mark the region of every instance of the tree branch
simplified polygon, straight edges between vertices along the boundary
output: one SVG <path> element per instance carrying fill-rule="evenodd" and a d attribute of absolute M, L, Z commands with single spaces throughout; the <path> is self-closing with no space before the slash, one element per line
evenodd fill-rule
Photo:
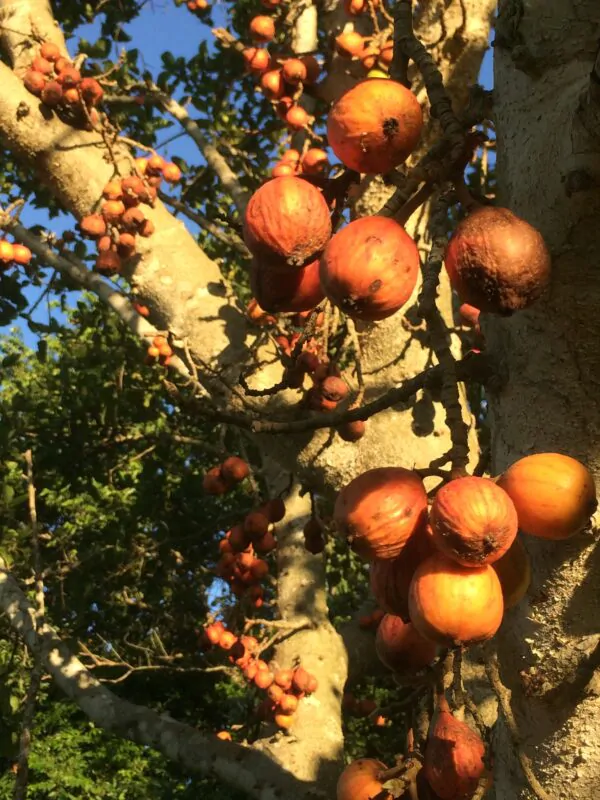
<path fill-rule="evenodd" d="M 231 196 L 240 215 L 244 214 L 249 197 L 247 193 L 240 184 L 236 176 L 216 147 L 205 138 L 200 128 L 181 104 L 163 92 L 155 85 L 151 85 L 148 90 L 160 103 L 164 109 L 176 119 L 196 144 L 206 160 L 209 166 L 215 173 L 225 189 Z"/>
<path fill-rule="evenodd" d="M 80 707 L 90 720 L 105 730 L 118 736 L 155 749 L 190 773 L 212 776 L 258 800 L 279 800 L 283 797 L 298 800 L 314 800 L 325 797 L 324 793 L 299 780 L 257 750 L 204 735 L 191 726 L 176 721 L 167 715 L 158 713 L 120 698 L 100 683 L 70 651 L 50 626 L 45 623 L 37 633 L 35 627 L 35 611 L 8 570 L 4 561 L 0 556 L 0 608 L 6 615 L 10 624 L 22 637 L 30 650 L 40 647 L 44 666 L 61 690 Z"/>

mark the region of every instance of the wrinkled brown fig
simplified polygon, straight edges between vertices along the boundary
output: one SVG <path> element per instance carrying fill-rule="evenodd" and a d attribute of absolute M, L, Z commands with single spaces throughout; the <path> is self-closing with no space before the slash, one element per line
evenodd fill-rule
<path fill-rule="evenodd" d="M 458 226 L 448 244 L 445 259 L 445 264 L 451 283 L 462 301 L 483 311 L 506 314 L 528 307 L 538 298 L 549 283 L 551 268 L 550 256 L 542 236 L 534 227 L 507 209 L 487 206 L 472 211 Z"/>
<path fill-rule="evenodd" d="M 450 712 L 446 702 L 442 699 L 436 722 L 429 734 L 425 752 L 424 771 L 426 779 L 441 800 L 465 800 L 472 797 L 485 770 L 484 758 L 485 748 L 480 736 L 464 723 L 456 719 Z"/>

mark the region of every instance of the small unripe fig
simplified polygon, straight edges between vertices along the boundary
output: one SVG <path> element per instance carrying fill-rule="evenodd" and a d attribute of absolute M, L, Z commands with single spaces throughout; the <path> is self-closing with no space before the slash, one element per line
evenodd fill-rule
<path fill-rule="evenodd" d="M 258 15 L 251 20 L 250 25 L 250 34 L 255 41 L 267 43 L 275 37 L 275 27 L 273 19 L 269 17 L 261 15 Z"/>

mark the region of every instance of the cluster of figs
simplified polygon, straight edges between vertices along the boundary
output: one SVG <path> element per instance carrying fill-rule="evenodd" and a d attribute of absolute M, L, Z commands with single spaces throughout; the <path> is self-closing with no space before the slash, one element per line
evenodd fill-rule
<path fill-rule="evenodd" d="M 437 491 L 430 506 L 422 478 L 413 471 L 399 467 L 379 468 L 364 472 L 344 487 L 337 497 L 334 512 L 335 527 L 362 559 L 370 563 L 370 586 L 379 606 L 385 613 L 377 629 L 376 650 L 383 663 L 397 674 L 413 673 L 430 665 L 438 656 L 438 648 L 475 645 L 492 638 L 500 626 L 506 609 L 516 605 L 527 593 L 531 572 L 527 551 L 517 533 L 552 540 L 564 540 L 584 530 L 597 506 L 595 485 L 590 471 L 573 457 L 556 453 L 539 453 L 520 458 L 497 478 L 465 476 L 444 483 Z M 483 741 L 468 725 L 455 719 L 442 696 L 429 735 L 422 772 L 431 792 L 423 796 L 450 800 L 471 797 L 485 773 Z M 374 759 L 362 759 L 350 765 L 339 780 L 337 800 L 366 800 L 384 790 L 380 778 L 386 767 Z"/>
<path fill-rule="evenodd" d="M 288 729 L 292 726 L 299 703 L 302 698 L 317 691 L 318 687 L 318 679 L 300 665 L 289 669 L 279 669 L 275 663 L 269 664 L 260 658 L 260 649 L 258 641 L 254 637 L 245 635 L 238 637 L 220 621 L 214 621 L 203 630 L 203 647 L 216 646 L 227 652 L 229 661 L 242 670 L 246 680 L 260 690 L 265 692 L 265 696 L 257 709 L 257 716 L 264 721 L 274 721 L 279 728 Z M 218 737 L 225 740 L 233 738 L 227 732 L 219 732 Z"/>
<path fill-rule="evenodd" d="M 416 244 L 399 222 L 381 215 L 358 218 L 334 233 L 332 229 L 331 210 L 321 190 L 302 174 L 277 174 L 254 192 L 247 206 L 244 223 L 244 239 L 253 256 L 250 284 L 260 307 L 269 313 L 309 311 L 326 297 L 353 319 L 372 323 L 390 316 L 403 307 L 416 286 L 420 263 Z M 471 211 L 455 230 L 446 250 L 445 264 L 450 279 L 462 302 L 485 312 L 508 314 L 531 305 L 547 286 L 550 275 L 550 256 L 540 232 L 506 208 L 480 206 Z M 328 144 L 346 168 L 364 174 L 386 174 L 403 163 L 418 145 L 423 123 L 421 107 L 411 90 L 388 78 L 367 78 L 354 86 L 332 105 L 327 122 Z"/>

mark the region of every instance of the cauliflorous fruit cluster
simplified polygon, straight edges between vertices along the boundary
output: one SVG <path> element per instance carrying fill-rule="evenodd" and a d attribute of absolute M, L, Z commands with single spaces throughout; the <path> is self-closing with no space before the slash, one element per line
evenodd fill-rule
<path fill-rule="evenodd" d="M 28 266 L 31 261 L 32 255 L 31 251 L 25 246 L 19 243 L 12 243 L 5 239 L 0 239 L 0 272 L 4 272 L 10 267 L 15 265 Z"/>

